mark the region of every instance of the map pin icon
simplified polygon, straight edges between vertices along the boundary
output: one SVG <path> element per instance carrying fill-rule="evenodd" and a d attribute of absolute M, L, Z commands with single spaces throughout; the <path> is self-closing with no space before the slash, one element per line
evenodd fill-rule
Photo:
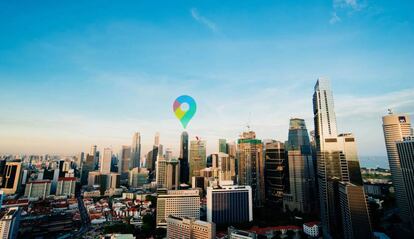
<path fill-rule="evenodd" d="M 180 121 L 185 130 L 187 125 L 194 115 L 196 111 L 196 103 L 194 99 L 190 96 L 186 95 L 181 95 L 174 101 L 173 106 L 173 110 L 176 116 Z"/>

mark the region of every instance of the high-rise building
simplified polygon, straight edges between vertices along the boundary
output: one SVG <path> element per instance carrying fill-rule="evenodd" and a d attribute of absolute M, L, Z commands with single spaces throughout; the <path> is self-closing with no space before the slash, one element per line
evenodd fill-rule
<path fill-rule="evenodd" d="M 401 170 L 402 175 L 401 175 L 404 182 L 405 187 L 405 191 L 407 195 L 407 199 L 409 212 L 411 226 L 413 229 L 414 221 L 414 136 L 404 137 L 403 141 L 399 141 L 396 143 Z"/>
<path fill-rule="evenodd" d="M 411 227 L 414 228 L 414 224 L 412 220 L 413 213 L 410 214 L 410 204 L 407 193 L 404 177 L 402 171 L 400 157 L 399 157 L 396 143 L 411 135 L 411 129 L 410 116 L 403 114 L 393 114 L 390 109 L 390 113 L 382 118 L 383 122 L 383 127 L 385 142 L 388 158 L 392 179 L 393 185 L 395 189 L 395 193 L 396 201 L 402 221 L 408 224 L 411 220 Z"/>
<path fill-rule="evenodd" d="M 312 157 L 310 141 L 306 127 L 305 120 L 295 118 L 290 120 L 290 125 L 288 139 L 285 145 L 285 148 L 288 153 L 289 183 L 289 193 L 284 195 L 283 202 L 283 208 L 289 208 L 290 211 L 297 210 L 304 213 L 308 213 L 315 208 L 316 198 L 315 189 L 316 186 L 315 181 L 314 169 Z"/>
<path fill-rule="evenodd" d="M 243 133 L 238 141 L 238 150 L 239 148 L 238 157 L 238 165 L 239 185 L 250 185 L 252 189 L 254 205 L 257 206 L 262 206 L 265 199 L 264 171 L 263 149 L 263 145 L 260 139 L 256 139 L 256 134 L 252 131 L 247 132 L 243 132 Z"/>
<path fill-rule="evenodd" d="M 112 149 L 110 148 L 105 148 L 104 151 L 102 158 L 101 156 L 100 165 L 100 172 L 103 174 L 109 174 L 111 171 L 112 153 Z"/>
<path fill-rule="evenodd" d="M 5 166 L 1 188 L 6 195 L 14 194 L 19 191 L 20 185 L 21 171 L 21 162 L 15 161 L 8 161 Z"/>
<path fill-rule="evenodd" d="M 355 140 L 354 136 L 350 133 L 337 135 L 336 120 L 332 93 L 330 86 L 329 81 L 322 79 L 318 79 L 313 97 L 313 106 L 315 129 L 315 136 L 317 155 L 317 176 L 319 193 L 321 222 L 324 238 L 339 238 L 349 236 L 349 231 L 358 231 L 355 227 L 355 223 L 350 221 L 344 213 L 351 212 L 354 214 L 358 214 L 360 218 L 365 218 L 369 221 L 369 216 L 366 201 L 366 197 L 363 188 Z M 346 193 L 339 194 L 341 184 L 352 185 L 351 196 Z M 370 223 L 365 223 L 366 231 L 371 232 Z M 352 197 L 348 203 L 344 203 L 345 195 Z M 364 238 L 365 235 L 352 235 L 356 238 Z M 346 208 L 338 207 L 340 205 Z"/>
<path fill-rule="evenodd" d="M 355 185 L 351 183 L 347 182 L 340 182 L 339 185 L 339 199 L 341 211 L 343 230 L 344 235 L 343 236 L 344 239 L 367 238 L 372 238 L 372 234 L 370 221 L 366 199 L 363 186 L 359 185 Z"/>
<path fill-rule="evenodd" d="M 121 175 L 122 180 L 123 179 L 127 178 L 130 169 L 131 151 L 131 146 L 129 146 L 123 145 L 121 149 L 120 154 L 118 166 L 118 171 Z"/>
<path fill-rule="evenodd" d="M 199 176 L 200 174 L 200 170 L 204 169 L 206 166 L 206 141 L 200 140 L 194 140 L 190 141 L 190 150 L 189 165 L 190 163 L 189 172 L 189 177 L 191 178 L 194 176 Z"/>
<path fill-rule="evenodd" d="M 25 192 L 24 196 L 28 198 L 41 198 L 43 199 L 49 196 L 51 191 L 51 181 L 49 180 L 43 180 L 39 181 L 34 181 L 26 183 Z"/>
<path fill-rule="evenodd" d="M 182 239 L 184 238 L 189 239 L 215 239 L 215 224 L 186 217 L 183 218 L 179 217 L 175 217 L 170 215 L 167 219 L 167 239 Z"/>
<path fill-rule="evenodd" d="M 157 187 L 160 188 L 166 188 L 167 180 L 167 159 L 166 161 L 164 157 L 158 157 L 158 159 L 156 162 L 156 179 Z"/>
<path fill-rule="evenodd" d="M 283 199 L 284 195 L 288 190 L 288 172 L 286 155 L 285 151 L 285 147 L 283 143 L 278 141 L 271 141 L 265 143 L 265 176 L 264 174 L 265 182 L 265 198 L 267 202 L 282 209 L 283 203 Z"/>
<path fill-rule="evenodd" d="M 313 101 L 314 122 L 315 132 L 315 139 L 317 146 L 317 150 L 319 151 L 324 148 L 323 145 L 325 143 L 324 139 L 333 138 L 337 137 L 337 128 L 336 117 L 334 107 L 333 95 L 330 87 L 330 83 L 328 79 L 319 78 L 314 88 Z"/>
<path fill-rule="evenodd" d="M 169 190 L 164 194 L 159 193 L 157 199 L 156 222 L 157 227 L 167 227 L 167 217 L 171 215 L 177 217 L 188 217 L 196 219 L 200 219 L 200 198 L 198 190 Z"/>
<path fill-rule="evenodd" d="M 133 188 L 141 187 L 145 184 L 147 183 L 148 179 L 149 173 L 148 169 L 144 168 L 133 168 L 129 173 L 129 186 Z"/>
<path fill-rule="evenodd" d="M 229 185 L 231 186 L 227 186 L 207 187 L 207 222 L 213 222 L 218 225 L 223 224 L 237 224 L 249 222 L 253 221 L 253 209 L 252 190 L 250 186 L 241 186 L 235 185 L 235 186 Z"/>
<path fill-rule="evenodd" d="M 71 198 L 75 197 L 76 179 L 75 177 L 65 177 L 63 178 L 59 178 L 57 186 L 56 195 L 59 196 L 64 196 L 71 197 Z"/>
<path fill-rule="evenodd" d="M 180 181 L 179 182 L 180 176 L 180 165 L 178 160 L 176 159 L 170 159 L 167 161 L 166 180 L 166 188 L 169 189 L 179 189 Z"/>
<path fill-rule="evenodd" d="M 217 168 L 218 174 L 218 180 L 221 181 L 235 181 L 236 177 L 235 170 L 235 159 L 229 156 L 228 154 L 219 152 L 211 155 L 212 159 L 212 164 L 211 166 L 213 170 Z"/>
<path fill-rule="evenodd" d="M 179 170 L 180 164 L 179 166 L 179 161 L 175 159 L 172 159 L 168 160 L 163 157 L 159 157 L 156 163 L 156 177 L 157 187 L 160 188 L 165 188 L 170 190 L 173 189 L 178 189 L 179 185 L 179 174 L 180 174 Z"/>
<path fill-rule="evenodd" d="M 19 208 L 20 207 L 12 207 L 7 209 L 7 211 L 1 219 L 0 222 L 0 238 L 9 239 L 15 239 L 17 238 L 19 229 L 21 212 Z"/>
<path fill-rule="evenodd" d="M 85 159 L 82 163 L 81 170 L 81 185 L 87 185 L 88 182 L 89 172 L 94 171 L 95 167 L 95 156 L 90 154 L 88 154 Z"/>
<path fill-rule="evenodd" d="M 140 167 L 141 149 L 141 137 L 139 132 L 135 132 L 133 136 L 131 148 L 131 157 L 129 167 L 129 169 Z"/>
<path fill-rule="evenodd" d="M 188 152 L 188 135 L 186 131 L 182 132 L 180 142 L 180 155 L 179 159 L 180 163 L 180 182 L 185 184 L 189 183 L 189 171 Z"/>
<path fill-rule="evenodd" d="M 95 170 L 99 169 L 99 157 L 100 159 L 99 155 L 100 155 L 96 145 L 92 145 L 94 146 L 91 146 L 91 150 L 90 155 L 94 156 L 93 157 L 93 169 L 91 170 Z"/>
<path fill-rule="evenodd" d="M 228 154 L 226 153 L 228 153 L 227 147 L 227 144 L 226 139 L 219 139 L 219 152 L 224 153 Z"/>

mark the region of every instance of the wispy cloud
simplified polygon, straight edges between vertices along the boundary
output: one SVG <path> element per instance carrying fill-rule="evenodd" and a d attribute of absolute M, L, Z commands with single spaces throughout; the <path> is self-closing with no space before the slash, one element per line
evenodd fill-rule
<path fill-rule="evenodd" d="M 191 12 L 191 16 L 198 22 L 202 24 L 214 32 L 217 32 L 218 30 L 217 26 L 214 22 L 207 18 L 201 15 L 200 14 L 196 8 L 193 8 L 189 11 Z"/>
<path fill-rule="evenodd" d="M 333 12 L 332 11 L 331 17 L 329 21 L 330 24 L 335 24 L 341 21 L 341 19 L 338 15 L 339 13 L 337 12 L 342 12 L 348 14 L 353 12 L 362 10 L 363 9 L 365 5 L 360 2 L 358 1 L 360 0 L 333 0 L 332 4 Z"/>
<path fill-rule="evenodd" d="M 338 16 L 336 12 L 333 12 L 331 16 L 331 19 L 329 21 L 330 24 L 334 24 L 341 21 L 341 20 Z"/>

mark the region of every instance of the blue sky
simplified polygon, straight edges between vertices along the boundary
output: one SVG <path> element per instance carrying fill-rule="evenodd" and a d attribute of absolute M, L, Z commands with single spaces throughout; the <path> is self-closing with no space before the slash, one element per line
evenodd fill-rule
<path fill-rule="evenodd" d="M 381 117 L 388 108 L 413 115 L 414 109 L 414 4 L 410 1 L 360 0 L 324 1 L 122 1 L 50 1 L 0 2 L 0 149 L 0 153 L 56 153 L 69 154 L 88 149 L 92 143 L 102 147 L 111 146 L 117 149 L 120 145 L 130 143 L 133 131 L 141 131 L 145 150 L 151 145 L 156 131 L 160 131 L 162 144 L 176 150 L 182 128 L 172 113 L 172 103 L 177 96 L 188 93 L 198 102 L 198 112 L 188 127 L 190 137 L 199 136 L 206 139 L 209 152 L 217 150 L 217 139 L 223 137 L 233 141 L 249 122 L 260 138 L 286 140 L 289 117 L 305 117 L 308 128 L 313 129 L 311 105 L 312 90 L 318 76 L 331 78 L 340 132 L 351 131 L 357 136 L 360 155 L 385 155 L 381 123 Z"/>

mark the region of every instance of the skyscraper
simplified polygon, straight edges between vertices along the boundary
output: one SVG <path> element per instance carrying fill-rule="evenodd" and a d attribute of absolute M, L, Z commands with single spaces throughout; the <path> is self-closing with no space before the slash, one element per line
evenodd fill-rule
<path fill-rule="evenodd" d="M 81 185 L 87 185 L 88 183 L 89 172 L 93 171 L 95 168 L 95 156 L 88 153 L 85 159 L 82 163 L 81 170 Z"/>
<path fill-rule="evenodd" d="M 396 144 L 400 161 L 402 176 L 404 183 L 408 201 L 409 211 L 411 227 L 413 227 L 414 223 L 414 159 L 414 135 L 409 137 L 405 137 L 402 141 L 398 141 Z"/>
<path fill-rule="evenodd" d="M 131 150 L 131 146 L 123 145 L 121 149 L 119 161 L 118 166 L 118 171 L 120 174 L 122 179 L 127 179 L 129 171 L 130 171 Z"/>
<path fill-rule="evenodd" d="M 264 177 L 265 181 L 265 197 L 266 201 L 280 208 L 282 207 L 284 194 L 288 191 L 288 172 L 286 155 L 285 148 L 284 144 L 278 141 L 272 141 L 265 144 L 265 173 Z"/>
<path fill-rule="evenodd" d="M 252 190 L 250 186 L 234 186 L 229 186 L 207 187 L 207 222 L 213 222 L 217 224 L 239 224 L 249 222 L 253 220 L 253 209 Z"/>
<path fill-rule="evenodd" d="M 227 146 L 226 139 L 219 139 L 219 152 L 223 153 L 227 153 Z"/>
<path fill-rule="evenodd" d="M 256 139 L 256 134 L 252 131 L 247 132 L 243 132 L 243 133 L 238 141 L 238 148 L 239 150 L 238 155 L 239 163 L 238 167 L 239 183 L 241 185 L 249 185 L 252 187 L 254 206 L 261 206 L 265 199 L 264 171 L 263 149 L 263 145 L 260 139 Z"/>
<path fill-rule="evenodd" d="M 383 117 L 383 127 L 385 142 L 389 163 L 392 179 L 393 185 L 395 189 L 395 193 L 397 205 L 400 211 L 400 216 L 403 222 L 408 223 L 410 222 L 410 218 L 413 214 L 410 217 L 409 201 L 407 193 L 407 185 L 405 185 L 405 182 L 400 159 L 397 148 L 397 141 L 403 141 L 404 138 L 411 135 L 411 131 L 410 116 L 403 114 L 393 114 L 390 110 L 389 114 Z M 413 227 L 413 222 L 411 222 L 411 227 Z"/>
<path fill-rule="evenodd" d="M 339 200 L 340 204 L 343 228 L 344 239 L 366 238 L 367 239 L 372 238 L 372 234 L 370 221 L 366 199 L 363 187 L 358 185 L 353 184 L 348 182 L 340 182 L 339 185 Z"/>
<path fill-rule="evenodd" d="M 315 139 L 317 146 L 317 150 L 323 149 L 324 139 L 331 138 L 335 138 L 337 135 L 337 130 L 336 117 L 334 109 L 334 105 L 333 96 L 330 86 L 330 82 L 326 79 L 319 78 L 316 84 L 314 89 L 313 102 L 314 122 L 315 130 Z"/>
<path fill-rule="evenodd" d="M 179 156 L 180 164 L 180 182 L 182 183 L 186 183 L 186 185 L 189 181 L 189 171 L 188 152 L 188 135 L 186 131 L 182 132 L 180 142 L 180 158 Z"/>
<path fill-rule="evenodd" d="M 105 148 L 102 156 L 100 162 L 100 172 L 103 174 L 109 174 L 111 171 L 112 153 L 112 149 L 110 148 Z"/>
<path fill-rule="evenodd" d="M 137 167 L 140 167 L 141 149 L 141 137 L 139 132 L 137 132 L 133 134 L 131 149 L 131 156 L 129 168 L 130 169 Z"/>
<path fill-rule="evenodd" d="M 194 176 L 199 176 L 200 174 L 200 170 L 205 168 L 206 166 L 206 141 L 200 140 L 192 140 L 190 143 L 190 150 L 189 165 L 190 163 L 189 172 L 189 177 L 191 178 Z"/>
<path fill-rule="evenodd" d="M 315 198 L 316 197 L 314 188 L 316 187 L 310 142 L 307 129 L 306 130 L 305 120 L 295 118 L 290 120 L 290 124 L 288 140 L 284 146 L 288 153 L 289 177 L 289 193 L 285 195 L 283 200 L 284 204 L 284 208 L 288 207 L 292 211 L 295 209 L 304 213 L 309 213 L 314 208 Z"/>
<path fill-rule="evenodd" d="M 236 178 L 235 170 L 235 162 L 234 158 L 230 157 L 228 154 L 219 152 L 221 153 L 211 154 L 212 160 L 212 168 L 213 170 L 217 169 L 219 182 L 220 181 L 230 181 L 230 180 L 234 182 Z"/>
<path fill-rule="evenodd" d="M 19 191 L 21 174 L 21 162 L 17 161 L 8 161 L 5 166 L 2 183 L 1 187 L 4 193 L 4 194 L 8 195 L 10 194 L 14 194 Z"/>
<path fill-rule="evenodd" d="M 21 211 L 18 207 L 12 207 L 7 209 L 7 211 L 1 219 L 0 222 L 0 238 L 14 239 L 17 238 L 19 230 Z"/>
<path fill-rule="evenodd" d="M 362 218 L 368 218 L 368 223 L 362 224 L 367 227 L 366 231 L 371 232 L 365 194 L 363 189 L 355 139 L 351 133 L 337 135 L 337 129 L 332 92 L 328 81 L 324 79 L 318 79 L 313 97 L 313 107 L 318 170 L 317 171 L 317 177 L 319 189 L 320 207 L 321 221 L 324 238 L 337 238 L 350 236 L 349 231 L 359 231 L 354 227 L 358 224 L 350 221 L 344 212 L 351 212 L 357 214 Z M 345 189 L 342 187 L 344 193 L 340 194 L 340 185 L 345 185 L 352 186 L 352 195 L 347 195 L 348 186 Z M 351 198 L 352 203 L 344 203 L 345 194 Z M 366 235 L 352 235 L 356 238 L 364 238 Z M 348 208 L 339 209 L 338 205 L 341 205 Z"/>

